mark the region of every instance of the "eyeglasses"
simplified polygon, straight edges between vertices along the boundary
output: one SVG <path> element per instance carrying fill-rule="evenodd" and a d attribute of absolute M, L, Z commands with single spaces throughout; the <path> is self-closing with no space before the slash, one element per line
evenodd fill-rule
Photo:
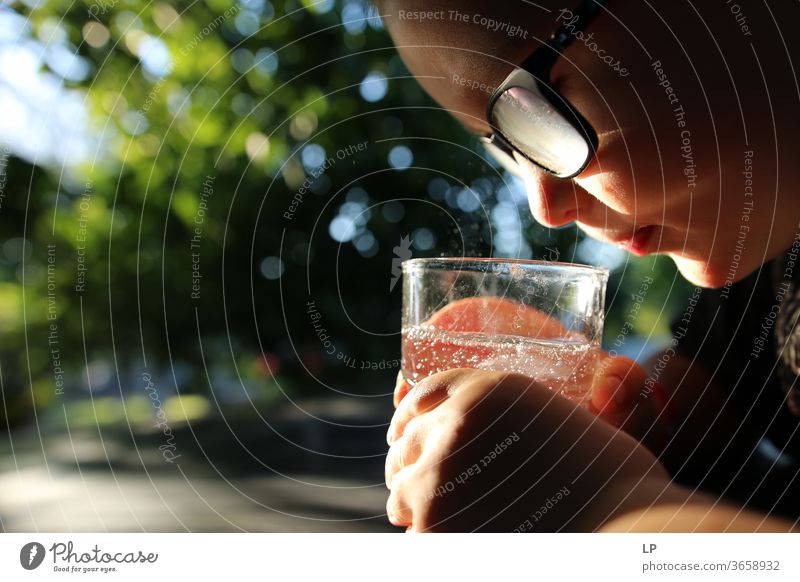
<path fill-rule="evenodd" d="M 487 109 L 487 119 L 493 131 L 491 135 L 482 138 L 483 145 L 505 168 L 518 175 L 521 171 L 512 153 L 516 152 L 555 176 L 565 179 L 575 177 L 583 171 L 593 157 L 598 145 L 598 138 L 593 128 L 550 83 L 551 70 L 557 59 L 572 42 L 578 32 L 583 31 L 594 19 L 606 0 L 583 0 L 571 19 L 557 29 L 546 43 L 531 54 L 492 94 Z"/>

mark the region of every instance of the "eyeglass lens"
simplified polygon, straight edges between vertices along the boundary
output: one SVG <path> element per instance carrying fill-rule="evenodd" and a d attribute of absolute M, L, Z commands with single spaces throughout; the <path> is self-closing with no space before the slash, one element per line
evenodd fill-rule
<path fill-rule="evenodd" d="M 522 87 L 511 87 L 502 94 L 495 103 L 492 113 L 492 123 L 505 139 L 529 158 L 558 176 L 567 177 L 576 174 L 585 164 L 591 153 L 590 147 L 582 133 L 559 111 L 539 94 Z"/>

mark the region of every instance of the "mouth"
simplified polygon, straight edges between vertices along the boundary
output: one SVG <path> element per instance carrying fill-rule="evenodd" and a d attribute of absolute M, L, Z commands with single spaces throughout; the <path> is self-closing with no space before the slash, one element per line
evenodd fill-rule
<path fill-rule="evenodd" d="M 579 227 L 591 237 L 619 247 L 637 256 L 643 256 L 658 252 L 663 252 L 663 241 L 661 235 L 656 239 L 656 234 L 663 232 L 658 225 L 645 225 L 635 230 L 631 236 L 631 228 L 611 229 L 606 226 L 594 227 L 578 221 Z"/>
<path fill-rule="evenodd" d="M 624 248 L 633 254 L 639 256 L 643 256 L 649 254 L 648 247 L 656 227 L 652 225 L 648 225 L 637 229 L 631 238 L 627 242 L 623 243 Z"/>

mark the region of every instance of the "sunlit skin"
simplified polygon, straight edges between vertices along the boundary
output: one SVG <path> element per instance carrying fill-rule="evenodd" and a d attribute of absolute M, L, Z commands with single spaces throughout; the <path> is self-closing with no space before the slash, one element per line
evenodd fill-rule
<path fill-rule="evenodd" d="M 657 15 L 645 2 L 617 0 L 587 29 L 606 52 L 623 60 L 629 75 L 624 78 L 578 42 L 554 66 L 551 81 L 596 129 L 600 143 L 596 157 L 574 181 L 556 180 L 522 158 L 532 214 L 542 225 L 559 226 L 574 222 L 591 237 L 625 246 L 635 254 L 667 253 L 690 282 L 705 287 L 722 287 L 743 278 L 789 247 L 800 220 L 797 91 L 786 54 L 798 54 L 798 39 L 786 28 L 784 47 L 768 10 L 748 14 L 752 32 L 748 38 L 718 2 L 702 6 L 651 3 L 663 11 Z M 390 428 L 386 478 L 391 494 L 386 508 L 391 521 L 412 531 L 514 530 L 537 507 L 576 474 L 575 494 L 549 512 L 537 530 L 678 531 L 787 531 L 792 526 L 778 518 L 745 511 L 687 491 L 671 483 L 660 463 L 639 443 L 611 426 L 621 427 L 657 452 L 663 437 L 664 409 L 643 389 L 646 371 L 628 359 L 607 356 L 601 360 L 593 389 L 591 412 L 578 408 L 523 376 L 459 370 L 436 374 L 410 390 L 401 377 L 395 389 L 396 412 Z M 549 14 L 527 2 L 423 1 L 386 0 L 378 7 L 401 56 L 423 87 L 473 133 L 488 133 L 484 114 L 489 92 L 459 86 L 454 75 L 495 87 L 556 28 L 559 3 L 546 0 L 536 3 L 552 10 Z M 708 409 L 725 417 L 716 383 L 690 359 L 677 354 L 661 377 L 672 399 L 670 413 L 705 435 Z M 490 31 L 470 21 L 400 19 L 399 10 L 477 13 L 524 26 L 529 34 L 524 39 Z M 514 451 L 443 497 L 429 494 L 468 468 L 514 429 L 522 436 Z M 780 6 L 781 23 L 800 22 L 800 6 Z M 745 151 L 752 151 L 752 197 L 745 196 Z M 732 260 L 743 231 L 747 238 L 734 269 Z M 660 68 L 679 101 L 670 103 Z M 687 135 L 694 177 L 687 174 L 686 140 Z M 675 107 L 682 107 L 685 117 L 676 117 Z"/>

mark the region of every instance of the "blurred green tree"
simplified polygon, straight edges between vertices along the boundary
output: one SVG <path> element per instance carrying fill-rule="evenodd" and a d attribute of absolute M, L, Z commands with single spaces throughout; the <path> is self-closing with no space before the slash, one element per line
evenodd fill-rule
<path fill-rule="evenodd" d="M 362 1 L 259 0 L 140 3 L 132 0 L 25 0 L 0 11 L 0 54 L 27 54 L 19 70 L 49 84 L 53 93 L 35 140 L 4 130 L 3 195 L 0 208 L 0 341 L 5 419 L 24 416 L 32 408 L 95 394 L 141 394 L 143 373 L 158 375 L 162 393 L 206 394 L 217 404 L 268 400 L 284 393 L 381 395 L 390 391 L 397 370 L 400 288 L 392 286 L 392 263 L 405 240 L 412 256 L 468 254 L 605 262 L 614 267 L 608 333 L 613 338 L 625 324 L 642 280 L 654 272 L 657 280 L 633 326 L 637 334 L 664 333 L 682 284 L 668 260 L 632 260 L 617 250 L 587 245 L 575 229 L 548 230 L 531 221 L 522 186 L 488 163 L 463 129 L 423 93 L 397 56 L 377 16 Z M 51 121 L 60 115 L 73 118 L 68 131 Z M 12 83 L 6 99 L 27 100 Z"/>

